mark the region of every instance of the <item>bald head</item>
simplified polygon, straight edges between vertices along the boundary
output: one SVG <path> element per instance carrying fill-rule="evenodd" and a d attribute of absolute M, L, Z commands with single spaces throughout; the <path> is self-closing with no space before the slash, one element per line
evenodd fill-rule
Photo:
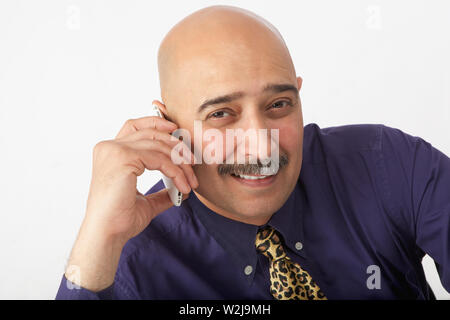
<path fill-rule="evenodd" d="M 238 64 L 250 67 L 262 59 L 267 58 L 269 63 L 275 64 L 282 68 L 290 68 L 295 79 L 295 70 L 287 47 L 280 33 L 271 23 L 251 12 L 237 7 L 220 5 L 204 8 L 193 13 L 182 20 L 171 29 L 161 43 L 158 54 L 158 66 L 162 99 L 168 109 L 180 103 L 180 94 L 186 96 L 181 99 L 188 99 L 189 93 L 187 89 L 191 86 L 193 81 L 198 80 L 198 74 L 204 80 L 209 77 L 223 77 L 220 68 L 216 68 L 217 64 L 228 64 L 229 68 L 237 67 Z"/>

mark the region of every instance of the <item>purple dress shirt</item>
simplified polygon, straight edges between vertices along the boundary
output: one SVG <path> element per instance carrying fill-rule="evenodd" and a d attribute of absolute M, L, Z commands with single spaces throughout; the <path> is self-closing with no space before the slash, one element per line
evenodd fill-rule
<path fill-rule="evenodd" d="M 434 259 L 443 286 L 450 292 L 450 159 L 423 139 L 409 135 L 397 129 L 377 124 L 351 125 L 323 128 L 313 123 L 304 127 L 303 161 L 298 183 L 283 207 L 274 214 L 268 223 L 281 233 L 288 256 L 307 270 L 329 299 L 436 299 L 425 278 L 421 262 L 424 255 L 428 254 Z M 192 192 L 180 207 L 172 207 L 155 218 L 143 232 L 127 242 L 122 252 L 114 283 L 105 290 L 95 293 L 83 288 L 76 288 L 63 276 L 55 299 L 273 299 L 269 291 L 270 283 L 268 259 L 256 251 L 254 243 L 258 227 L 228 219 L 210 210 Z M 161 180 L 146 193 L 155 192 L 163 188 L 163 184 Z"/>

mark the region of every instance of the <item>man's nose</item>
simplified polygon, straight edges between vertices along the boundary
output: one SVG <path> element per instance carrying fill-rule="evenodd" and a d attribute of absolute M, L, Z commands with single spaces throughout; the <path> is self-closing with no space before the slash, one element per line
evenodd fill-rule
<path fill-rule="evenodd" d="M 271 157 L 271 130 L 264 116 L 258 112 L 254 112 L 247 114 L 245 118 L 241 119 L 239 127 L 244 134 L 244 137 L 238 137 L 236 147 L 238 155 L 243 156 L 248 160 L 256 161 L 256 159 L 262 160 Z"/>

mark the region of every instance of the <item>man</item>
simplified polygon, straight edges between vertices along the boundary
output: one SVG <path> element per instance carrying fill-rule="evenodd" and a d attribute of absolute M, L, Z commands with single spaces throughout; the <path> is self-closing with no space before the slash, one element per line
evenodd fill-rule
<path fill-rule="evenodd" d="M 435 260 L 444 287 L 450 291 L 450 159 L 423 140 L 383 125 L 354 125 L 321 129 L 313 123 L 304 128 L 299 93 L 303 80 L 297 76 L 288 50 L 279 32 L 267 21 L 243 9 L 227 6 L 213 6 L 195 12 L 173 27 L 162 42 L 158 57 L 162 102 L 154 101 L 167 119 L 148 117 L 127 121 L 114 140 L 100 142 L 94 149 L 93 171 L 86 213 L 59 289 L 56 299 L 404 299 L 434 299 L 425 278 L 420 259 L 427 253 Z M 214 130 L 225 135 L 226 130 L 275 129 L 278 135 L 279 167 L 271 174 L 263 173 L 259 153 L 244 143 L 245 157 L 260 160 L 256 163 L 173 163 L 172 150 L 180 142 L 170 136 L 179 127 L 195 136 L 195 121 L 200 121 L 203 131 Z M 173 206 L 161 181 L 144 196 L 135 190 L 137 178 L 145 169 L 158 170 L 173 180 L 186 199 L 179 208 Z M 202 137 L 203 147 L 222 146 L 227 161 L 230 149 L 219 141 Z M 275 143 L 271 135 L 267 145 Z M 233 138 L 232 150 L 238 148 Z"/>

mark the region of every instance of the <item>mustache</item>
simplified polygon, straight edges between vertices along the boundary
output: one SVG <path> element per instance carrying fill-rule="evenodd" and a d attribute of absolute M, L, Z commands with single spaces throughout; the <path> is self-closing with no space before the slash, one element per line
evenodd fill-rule
<path fill-rule="evenodd" d="M 261 174 L 263 170 L 271 167 L 272 160 L 267 164 L 262 164 L 258 158 L 256 164 L 220 164 L 218 167 L 218 171 L 219 175 L 227 175 L 231 174 L 238 175 L 246 175 L 250 174 L 257 175 Z M 284 167 L 289 163 L 289 158 L 285 155 L 281 155 L 279 158 L 279 162 L 278 171 Z"/>

